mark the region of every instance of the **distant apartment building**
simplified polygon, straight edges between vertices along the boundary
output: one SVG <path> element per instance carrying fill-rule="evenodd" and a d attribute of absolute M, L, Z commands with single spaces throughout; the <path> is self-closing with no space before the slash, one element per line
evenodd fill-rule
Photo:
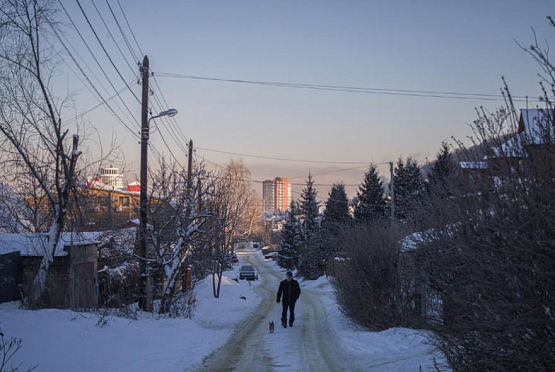
<path fill-rule="evenodd" d="M 119 174 L 119 168 L 115 168 L 111 166 L 107 168 L 100 168 L 100 179 L 103 184 L 113 187 L 115 189 L 123 189 L 123 174 Z"/>
<path fill-rule="evenodd" d="M 275 188 L 274 181 L 272 180 L 267 180 L 263 182 L 263 194 L 264 208 L 264 212 L 274 212 L 275 210 Z"/>
<path fill-rule="evenodd" d="M 263 182 L 263 189 L 264 211 L 267 212 L 282 212 L 287 210 L 291 201 L 291 184 L 287 178 L 277 177 L 273 180 L 267 180 Z"/>

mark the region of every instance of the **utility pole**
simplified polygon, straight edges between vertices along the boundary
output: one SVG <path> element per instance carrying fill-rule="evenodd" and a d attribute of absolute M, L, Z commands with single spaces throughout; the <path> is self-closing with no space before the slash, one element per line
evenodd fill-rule
<path fill-rule="evenodd" d="M 142 74 L 142 101 L 141 124 L 141 155 L 140 178 L 140 221 L 139 242 L 140 268 L 139 291 L 139 308 L 147 310 L 146 295 L 145 289 L 147 284 L 146 277 L 146 247 L 147 225 L 147 193 L 148 171 L 147 163 L 148 149 L 149 131 L 148 108 L 149 82 L 149 60 L 145 54 L 140 71 Z"/>
<path fill-rule="evenodd" d="M 191 139 L 189 143 L 188 162 L 187 186 L 187 197 L 190 197 L 191 193 L 192 185 L 192 179 L 193 151 L 193 140 Z"/>
<path fill-rule="evenodd" d="M 394 169 L 393 162 L 389 162 L 390 168 L 390 174 L 391 200 L 391 216 L 392 222 L 395 218 L 395 198 L 394 179 Z"/>

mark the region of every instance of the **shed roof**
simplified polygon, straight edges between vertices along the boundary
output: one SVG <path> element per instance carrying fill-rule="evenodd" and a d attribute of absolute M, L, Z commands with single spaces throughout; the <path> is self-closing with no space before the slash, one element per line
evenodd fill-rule
<path fill-rule="evenodd" d="M 22 256 L 42 256 L 47 246 L 48 239 L 48 235 L 43 233 L 21 233 L 19 234 L 0 234 L 0 254 L 4 254 L 19 251 Z M 54 254 L 55 258 L 67 255 L 67 252 L 63 250 L 65 246 L 87 245 L 94 243 L 96 238 L 101 233 L 95 232 L 91 232 L 75 233 L 66 232 L 62 233 Z"/>

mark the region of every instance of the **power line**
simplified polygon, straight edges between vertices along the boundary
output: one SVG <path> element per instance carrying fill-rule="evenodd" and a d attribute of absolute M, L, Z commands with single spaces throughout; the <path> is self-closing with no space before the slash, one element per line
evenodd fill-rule
<path fill-rule="evenodd" d="M 80 9 L 88 24 L 104 52 L 117 73 L 125 84 L 127 84 L 126 80 L 124 78 L 119 70 L 113 61 L 111 57 L 104 46 L 98 35 L 96 31 L 92 25 L 86 13 L 81 5 L 80 0 L 76 0 L 77 3 Z M 128 88 L 135 98 L 140 105 L 141 102 L 129 86 L 128 87 Z"/>
<path fill-rule="evenodd" d="M 265 182 L 266 181 L 261 180 L 257 180 L 250 177 L 248 177 L 245 179 L 238 179 L 225 177 L 221 177 L 219 178 L 226 179 L 231 179 L 229 180 L 240 182 L 257 183 L 261 184 Z M 228 170 L 228 167 L 226 167 L 211 161 L 208 159 L 203 157 L 203 161 L 204 160 L 211 164 L 224 170 Z M 323 184 L 313 183 L 313 186 L 324 187 L 330 187 L 334 185 L 332 184 Z M 305 183 L 299 183 L 291 182 L 288 184 L 296 186 L 304 186 L 307 184 Z M 344 184 L 344 186 L 349 187 L 357 187 L 360 185 L 358 184 Z"/>
<path fill-rule="evenodd" d="M 101 106 L 105 104 L 121 94 L 122 93 L 127 90 L 127 87 L 124 87 L 121 89 L 113 95 L 106 99 L 102 99 L 100 103 L 86 110 L 80 114 L 74 117 L 63 122 L 63 124 L 66 124 L 74 120 L 80 119 L 81 118 L 92 111 Z"/>
<path fill-rule="evenodd" d="M 166 129 L 174 141 L 182 151 L 187 155 L 187 151 L 176 135 L 171 126 L 171 122 L 168 120 L 166 116 L 165 116 L 158 118 L 162 120 L 160 120 L 161 125 L 163 125 Z M 163 111 L 160 109 L 161 105 L 161 104 L 157 96 L 153 96 L 154 100 L 153 105 L 155 105 L 158 107 L 159 111 Z M 160 132 L 161 136 L 163 135 Z M 163 120 L 165 119 L 166 121 Z"/>
<path fill-rule="evenodd" d="M 120 47 L 103 17 L 94 0 L 91 0 L 91 1 L 101 20 L 117 48 L 127 65 L 135 76 L 135 72 L 136 73 L 134 69 L 129 62 L 127 58 L 123 52 Z"/>
<path fill-rule="evenodd" d="M 76 60 L 71 52 L 63 41 L 59 34 L 55 29 L 53 25 L 52 28 L 53 31 L 64 48 L 77 67 L 83 75 L 88 82 L 91 87 L 92 87 L 103 104 L 105 104 L 111 112 L 119 121 L 131 134 L 137 138 L 139 138 L 137 134 L 121 119 L 102 96 L 98 90 L 83 70 L 80 65 Z M 119 92 L 117 95 L 119 96 Z"/>
<path fill-rule="evenodd" d="M 176 162 L 181 166 L 180 163 L 169 146 L 161 131 L 161 126 L 165 127 L 170 136 L 181 150 L 187 155 L 187 151 L 184 145 L 180 140 L 180 135 L 186 144 L 188 140 L 180 130 L 175 119 L 165 116 L 160 119 L 160 135 L 166 147 Z M 132 55 L 137 59 L 136 55 L 123 29 L 108 0 L 106 2 L 112 15 L 127 46 Z M 162 111 L 169 108 L 168 104 L 156 79 L 154 81 L 162 99 L 167 107 L 163 109 L 163 106 L 155 91 L 152 91 L 153 100 L 152 105 Z M 122 7 L 120 2 L 118 0 L 118 4 L 140 53 L 142 54 L 142 51 L 128 20 Z"/>
<path fill-rule="evenodd" d="M 355 167 L 339 169 L 321 172 L 313 174 L 311 175 L 316 176 L 328 174 L 335 173 L 363 168 L 366 168 L 370 165 L 368 164 L 364 165 Z M 299 175 L 301 176 L 287 177 L 289 179 L 293 179 L 306 177 L 306 175 Z M 387 162 L 383 162 L 381 163 L 373 163 L 373 164 L 377 165 L 381 165 L 390 164 Z"/>
<path fill-rule="evenodd" d="M 93 58 L 107 80 L 113 89 L 113 90 L 117 92 L 117 90 L 113 84 L 102 66 L 96 57 L 96 55 L 91 49 L 77 26 L 67 11 L 61 0 L 58 0 L 59 3 L 64 12 L 78 34 L 80 38 Z M 140 125 L 127 105 L 120 95 L 118 96 L 122 103 L 129 113 L 137 125 L 140 126 Z M 125 82 L 126 85 L 129 89 L 127 82 Z M 58 37 L 61 41 L 61 36 L 60 38 L 58 34 Z"/>
<path fill-rule="evenodd" d="M 164 144 L 168 150 L 170 154 L 173 158 L 176 163 L 182 168 L 184 168 L 183 167 L 172 151 L 170 147 L 168 145 L 161 131 L 159 131 L 160 136 Z M 155 119 L 154 119 L 152 120 L 157 120 Z"/>
<path fill-rule="evenodd" d="M 158 83 L 157 79 L 153 75 L 153 80 L 160 94 L 162 99 L 166 106 L 166 108 L 169 108 L 169 105 L 159 84 Z M 189 141 L 188 139 L 185 135 L 178 124 L 175 118 L 176 117 L 173 117 L 169 119 L 174 121 L 173 122 L 177 131 L 188 144 Z"/>
<path fill-rule="evenodd" d="M 144 54 L 141 49 L 133 31 L 123 9 L 119 0 L 117 0 L 117 2 L 122 13 L 129 29 L 138 48 L 142 56 Z"/>
<path fill-rule="evenodd" d="M 122 36 L 126 45 L 128 48 L 135 61 L 139 64 L 140 60 L 131 46 L 131 45 L 120 24 L 108 0 L 106 0 L 106 2 L 111 13 Z M 127 22 L 127 20 L 120 3 L 120 8 L 126 20 Z M 130 29 L 129 22 L 128 24 L 128 25 Z M 118 3 L 119 5 L 119 0 Z M 139 49 L 140 51 L 140 46 Z M 142 50 L 141 53 L 142 55 Z"/>
<path fill-rule="evenodd" d="M 78 58 L 85 67 L 94 78 L 107 95 L 111 94 L 88 64 L 69 40 L 62 35 L 59 36 L 65 38 L 65 42 L 73 52 Z M 119 109 L 128 121 L 130 117 L 126 113 L 126 112 L 122 110 L 117 101 L 114 101 L 114 105 Z M 120 96 L 126 88 L 119 91 L 118 92 L 112 84 L 112 89 L 116 90 L 116 94 L 111 97 L 116 97 L 116 96 L 122 100 L 122 103 L 125 104 Z M 131 115 L 131 121 L 134 120 L 138 126 L 138 122 L 135 119 L 131 112 L 128 110 Z M 86 88 L 88 86 L 81 80 L 77 74 L 76 75 L 78 78 L 83 84 Z M 69 64 L 66 63 L 67 66 L 75 73 L 71 68 Z M 106 101 L 110 101 L 109 97 Z M 91 89 L 87 88 L 89 91 Z"/>
<path fill-rule="evenodd" d="M 362 164 L 368 165 L 373 162 L 364 162 L 342 161 L 328 161 L 312 160 L 302 159 L 282 158 L 258 155 L 239 153 L 220 150 L 211 149 L 197 146 L 196 149 L 212 152 L 241 156 L 247 157 L 264 159 L 271 160 L 291 162 L 309 163 L 326 164 L 353 164 L 364 165 Z"/>
<path fill-rule="evenodd" d="M 432 98 L 453 99 L 496 101 L 503 101 L 506 99 L 500 94 L 468 93 L 438 91 L 416 90 L 383 88 L 363 87 L 341 86 L 314 84 L 279 82 L 236 79 L 177 74 L 161 72 L 157 72 L 156 75 L 164 77 L 211 81 L 233 83 L 292 88 L 343 92 L 384 95 L 405 96 Z M 527 102 L 528 96 L 513 96 L 516 102 Z"/>

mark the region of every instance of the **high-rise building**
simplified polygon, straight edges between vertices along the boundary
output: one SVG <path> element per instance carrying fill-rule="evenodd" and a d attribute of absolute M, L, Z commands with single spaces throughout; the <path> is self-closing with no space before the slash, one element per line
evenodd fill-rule
<path fill-rule="evenodd" d="M 282 212 L 287 210 L 291 201 L 291 185 L 288 179 L 283 177 L 277 177 L 273 180 L 267 180 L 263 182 L 263 195 L 265 212 Z"/>
<path fill-rule="evenodd" d="M 267 180 L 263 182 L 263 192 L 264 208 L 264 212 L 274 212 L 275 210 L 275 190 L 274 181 L 272 180 Z"/>

